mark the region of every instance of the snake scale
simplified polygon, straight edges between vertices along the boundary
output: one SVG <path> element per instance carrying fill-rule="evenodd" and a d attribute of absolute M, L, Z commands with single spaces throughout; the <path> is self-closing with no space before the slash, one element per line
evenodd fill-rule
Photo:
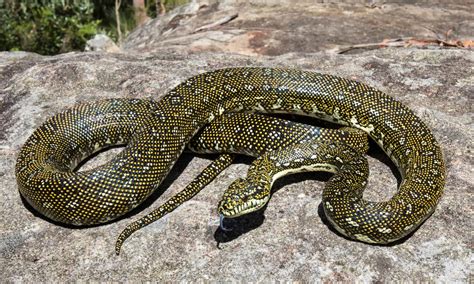
<path fill-rule="evenodd" d="M 427 126 L 404 105 L 370 86 L 354 81 L 330 75 L 291 69 L 248 67 L 215 70 L 191 77 L 173 89 L 159 102 L 147 105 L 136 99 L 137 111 L 131 111 L 119 105 L 102 106 L 98 102 L 94 107 L 80 106 L 51 118 L 30 136 L 20 151 L 16 166 L 16 174 L 20 193 L 37 211 L 58 222 L 79 225 L 103 223 L 121 216 L 142 202 L 157 188 L 193 136 L 206 124 L 228 112 L 288 113 L 314 117 L 359 129 L 367 133 L 387 154 L 397 166 L 402 176 L 402 181 L 396 194 L 389 201 L 377 202 L 366 201 L 361 197 L 366 183 L 358 180 L 358 173 L 353 172 L 359 161 L 348 157 L 349 163 L 338 163 L 345 154 L 328 144 L 328 152 L 335 162 L 329 168 L 339 170 L 323 191 L 323 207 L 327 217 L 337 230 L 350 238 L 371 243 L 386 243 L 397 240 L 413 231 L 433 212 L 444 190 L 445 166 L 440 147 Z M 304 154 L 312 146 L 304 144 L 292 150 L 301 152 L 303 156 L 294 156 L 285 150 L 276 155 L 262 156 L 263 164 L 254 167 L 259 175 L 271 181 L 280 175 L 274 172 L 272 177 L 261 170 L 278 166 L 278 161 L 271 162 L 273 158 L 289 159 L 287 172 L 299 171 L 308 167 L 312 155 Z M 86 155 L 104 146 L 124 143 L 124 137 L 131 137 L 123 151 L 106 164 L 92 171 L 73 172 L 73 168 Z M 218 210 L 226 217 L 239 214 L 242 201 L 225 194 Z M 102 125 L 99 130 L 83 128 L 83 118 L 88 116 Z M 262 194 L 251 187 L 252 191 L 237 196 L 267 199 L 266 194 Z M 114 115 L 100 115 L 109 107 L 117 109 Z M 139 126 L 135 125 L 137 113 L 145 113 Z M 62 141 L 60 131 L 72 137 L 70 141 Z M 244 201 L 261 205 L 259 200 Z M 81 131 L 68 133 L 72 127 Z"/>
<path fill-rule="evenodd" d="M 331 144 L 335 145 L 334 150 L 359 158 L 369 149 L 367 134 L 354 128 L 344 127 L 337 129 L 323 128 L 267 116 L 249 113 L 225 113 L 221 116 L 217 117 L 194 136 L 188 145 L 189 149 L 196 153 L 203 153 L 220 154 L 218 158 L 202 171 L 188 186 L 165 202 L 153 211 L 128 225 L 117 238 L 116 247 L 116 253 L 119 254 L 124 241 L 132 234 L 138 230 L 158 220 L 198 193 L 222 171 L 232 163 L 235 154 L 241 154 L 254 157 L 263 157 L 271 153 L 277 157 L 288 148 L 297 145 L 307 145 L 324 148 Z M 230 196 L 231 202 L 240 201 L 232 204 L 233 213 L 224 215 L 225 210 L 221 210 L 221 221 L 220 228 L 227 232 L 223 222 L 225 217 L 230 218 L 239 216 L 259 209 L 264 203 L 257 204 L 255 199 L 251 195 L 254 191 L 236 186 L 227 188 L 224 194 L 228 200 Z M 323 151 L 318 148 L 302 159 L 310 158 L 316 155 L 324 164 L 315 170 L 327 170 L 327 163 L 332 161 L 326 157 L 332 151 Z M 363 166 L 368 164 L 364 158 L 361 165 L 354 170 L 365 173 Z M 296 159 L 295 154 L 301 153 L 300 149 L 296 148 L 287 154 Z M 271 184 L 267 184 L 266 196 L 268 197 Z M 282 165 L 284 171 L 292 170 L 287 166 Z M 263 172 L 268 175 L 272 169 Z M 248 173 L 255 171 L 253 166 Z M 128 108 L 133 110 L 133 105 Z M 257 164 L 258 159 L 252 164 Z"/>

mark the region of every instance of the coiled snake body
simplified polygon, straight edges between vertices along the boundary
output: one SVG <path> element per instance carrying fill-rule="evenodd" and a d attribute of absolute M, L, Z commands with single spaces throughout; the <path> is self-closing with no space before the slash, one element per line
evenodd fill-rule
<path fill-rule="evenodd" d="M 370 86 L 342 78 L 305 71 L 273 68 L 230 68 L 205 73 L 190 78 L 173 89 L 160 102 L 144 104 L 136 99 L 137 110 L 131 111 L 118 104 L 78 107 L 53 117 L 31 135 L 19 153 L 16 172 L 20 192 L 35 209 L 52 219 L 60 222 L 79 225 L 100 223 L 119 217 L 138 205 L 155 190 L 169 171 L 192 137 L 207 123 L 227 112 L 248 112 L 291 113 L 315 117 L 360 129 L 368 134 L 388 155 L 398 167 L 403 178 L 398 191 L 390 200 L 383 202 L 369 202 L 362 199 L 362 192 L 365 185 L 352 171 L 357 162 L 335 165 L 339 170 L 338 175 L 331 179 L 323 194 L 323 206 L 329 220 L 346 236 L 366 242 L 386 243 L 399 239 L 412 231 L 433 212 L 443 192 L 445 175 L 444 161 L 439 145 L 426 125 L 407 108 L 397 101 Z M 127 147 L 110 162 L 92 171 L 72 172 L 75 163 L 98 148 L 123 142 L 124 137 L 131 137 Z M 224 215 L 239 213 L 230 207 L 239 202 L 225 202 L 225 195 L 219 210 Z M 101 129 L 83 129 L 83 118 L 100 120 Z M 295 164 L 294 171 L 308 166 L 302 157 Z M 64 132 L 75 140 L 62 141 L 58 132 Z M 105 108 L 115 108 L 115 115 L 101 115 Z M 331 155 L 335 161 L 344 155 L 333 149 Z M 143 113 L 141 125 L 133 125 L 137 115 Z M 249 196 L 260 197 L 254 191 Z"/>

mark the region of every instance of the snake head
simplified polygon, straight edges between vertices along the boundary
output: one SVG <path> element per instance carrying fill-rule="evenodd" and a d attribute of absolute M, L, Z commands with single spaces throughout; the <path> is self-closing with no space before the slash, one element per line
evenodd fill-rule
<path fill-rule="evenodd" d="M 268 201 L 270 197 L 270 189 L 262 185 L 258 185 L 241 178 L 234 181 L 225 192 L 220 202 L 219 201 L 218 211 L 220 215 L 226 218 L 235 218 L 261 209 Z"/>

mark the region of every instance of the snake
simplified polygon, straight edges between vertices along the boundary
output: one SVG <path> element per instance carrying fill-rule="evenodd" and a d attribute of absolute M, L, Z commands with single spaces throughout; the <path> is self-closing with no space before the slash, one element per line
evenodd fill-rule
<path fill-rule="evenodd" d="M 400 172 L 402 180 L 396 193 L 387 201 L 371 202 L 363 199 L 364 181 L 361 187 L 352 188 L 358 174 L 351 171 L 358 162 L 331 165 L 339 171 L 328 183 L 323 192 L 322 204 L 327 218 L 336 229 L 352 239 L 370 243 L 389 243 L 400 239 L 417 229 L 434 211 L 444 191 L 446 169 L 440 145 L 426 124 L 401 102 L 366 84 L 333 75 L 295 69 L 256 67 L 234 67 L 205 72 L 189 78 L 168 92 L 161 100 L 149 105 L 137 100 L 138 110 L 131 111 L 119 103 L 106 105 L 95 103 L 93 108 L 86 104 L 52 117 L 32 133 L 19 152 L 15 170 L 20 193 L 38 212 L 55 221 L 77 225 L 85 225 L 103 223 L 117 218 L 139 205 L 155 190 L 170 171 L 190 140 L 207 124 L 226 113 L 233 112 L 286 113 L 313 117 L 362 130 L 389 156 Z M 75 172 L 71 170 L 84 156 L 105 146 L 126 142 L 123 137 L 130 137 L 126 147 L 109 162 L 91 171 Z M 225 196 L 219 207 L 224 204 L 227 212 L 237 215 L 243 199 L 225 203 Z M 247 196 L 256 199 L 250 203 L 260 204 L 260 197 L 266 202 L 268 198 L 251 187 L 252 191 Z M 83 126 L 85 118 L 108 126 L 95 130 Z M 291 160 L 290 171 L 299 171 L 310 166 Z M 335 147 L 330 154 L 338 162 L 344 154 Z M 134 125 L 137 113 L 145 113 L 139 126 Z M 115 108 L 114 115 L 101 115 L 105 108 Z M 278 152 L 283 159 L 292 158 L 284 149 Z M 71 138 L 66 141 L 58 133 L 63 131 Z M 268 180 L 274 179 L 269 173 L 259 172 Z M 295 146 L 297 151 L 302 151 L 307 145 L 303 143 L 302 148 Z"/>
<path fill-rule="evenodd" d="M 274 117 L 248 113 L 228 113 L 218 117 L 205 127 L 189 142 L 188 147 L 192 152 L 204 154 L 220 154 L 217 159 L 212 162 L 185 188 L 148 214 L 128 225 L 121 233 L 117 239 L 115 250 L 118 255 L 125 240 L 138 230 L 160 219 L 197 194 L 221 172 L 231 164 L 236 153 L 254 157 L 261 157 L 269 153 L 274 153 L 275 157 L 279 157 L 279 152 L 293 145 L 308 144 L 312 147 L 324 146 L 329 142 L 345 154 L 360 158 L 369 148 L 367 135 L 363 132 L 354 128 L 344 127 L 337 129 L 323 128 Z M 327 164 L 334 160 L 327 157 L 328 152 L 315 148 L 308 157 L 318 155 L 325 165 L 313 170 L 327 170 L 332 168 Z M 229 187 L 225 192 L 224 196 L 229 196 L 232 190 L 239 194 L 232 199 L 244 200 L 250 191 L 239 188 L 233 188 Z M 225 231 L 232 230 L 224 227 L 224 214 L 220 214 L 220 228 Z M 362 166 L 357 167 L 357 171 L 364 172 L 363 165 L 367 165 L 366 159 L 363 159 Z M 244 210 L 240 210 L 240 214 L 225 214 L 229 218 L 240 216 Z M 285 170 L 290 170 L 289 166 L 284 161 L 281 166 Z M 253 206 L 248 212 L 258 211 L 259 207 Z M 302 153 L 297 149 L 293 149 L 289 154 Z M 252 167 L 249 172 L 255 172 Z M 271 188 L 271 184 L 267 187 Z"/>

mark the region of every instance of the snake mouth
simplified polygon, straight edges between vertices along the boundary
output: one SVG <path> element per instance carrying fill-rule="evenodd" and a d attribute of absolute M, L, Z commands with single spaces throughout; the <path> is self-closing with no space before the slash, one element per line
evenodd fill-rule
<path fill-rule="evenodd" d="M 220 215 L 224 217 L 225 218 L 234 218 L 254 212 L 260 209 L 265 206 L 269 199 L 269 196 L 267 196 L 261 199 L 253 199 L 246 202 L 238 205 L 232 206 L 229 208 L 223 204 L 221 203 L 218 209 Z"/>

